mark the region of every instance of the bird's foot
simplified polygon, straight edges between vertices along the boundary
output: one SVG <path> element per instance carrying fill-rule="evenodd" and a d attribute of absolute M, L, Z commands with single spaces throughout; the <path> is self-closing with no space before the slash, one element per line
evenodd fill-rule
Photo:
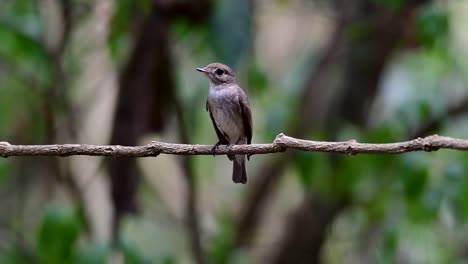
<path fill-rule="evenodd" d="M 231 147 L 235 144 L 228 144 L 227 147 L 228 151 L 228 155 L 231 150 Z"/>
<path fill-rule="evenodd" d="M 221 146 L 221 142 L 220 141 L 216 143 L 211 150 L 211 154 L 214 156 L 216 156 L 216 151 L 218 148 L 220 144 Z"/>

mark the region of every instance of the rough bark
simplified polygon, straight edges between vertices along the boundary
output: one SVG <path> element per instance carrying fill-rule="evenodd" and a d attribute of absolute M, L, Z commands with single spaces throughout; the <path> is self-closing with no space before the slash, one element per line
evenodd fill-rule
<path fill-rule="evenodd" d="M 267 144 L 235 145 L 230 146 L 221 145 L 213 152 L 213 145 L 197 145 L 156 142 L 141 146 L 99 145 L 75 144 L 51 145 L 13 145 L 6 142 L 0 142 L 0 156 L 5 158 L 15 156 L 58 156 L 63 157 L 75 155 L 121 157 L 154 157 L 160 154 L 185 155 L 215 155 L 236 154 L 265 154 L 283 152 L 290 149 L 312 152 L 324 152 L 351 155 L 362 154 L 398 154 L 417 151 L 435 151 L 441 149 L 448 149 L 468 151 L 468 139 L 460 139 L 435 135 L 430 136 L 423 138 L 419 138 L 408 141 L 391 143 L 360 143 L 355 140 L 342 141 L 338 142 L 320 141 L 314 141 L 299 139 L 287 136 L 283 134 L 279 134 L 273 143 Z"/>

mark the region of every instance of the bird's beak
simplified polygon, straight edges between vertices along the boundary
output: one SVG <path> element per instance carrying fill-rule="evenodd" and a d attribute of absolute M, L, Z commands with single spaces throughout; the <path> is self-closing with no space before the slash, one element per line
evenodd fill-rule
<path fill-rule="evenodd" d="M 196 68 L 196 70 L 200 72 L 207 73 L 207 69 L 206 71 L 205 68 Z"/>

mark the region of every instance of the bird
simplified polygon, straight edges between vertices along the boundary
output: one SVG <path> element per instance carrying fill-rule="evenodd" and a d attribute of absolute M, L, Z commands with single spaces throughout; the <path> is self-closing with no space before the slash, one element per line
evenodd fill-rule
<path fill-rule="evenodd" d="M 245 92 L 239 85 L 234 71 L 228 66 L 224 64 L 215 62 L 208 65 L 202 68 L 196 68 L 196 70 L 203 73 L 209 79 L 209 89 L 206 104 L 206 109 L 209 114 L 217 136 L 219 140 L 213 147 L 212 152 L 214 153 L 219 145 L 226 145 L 230 146 L 236 144 L 251 144 L 252 136 L 252 118 L 249 100 Z M 228 154 L 228 158 L 233 162 L 233 168 L 232 179 L 234 183 L 247 183 L 247 174 L 245 164 L 246 154 L 238 155 Z"/>

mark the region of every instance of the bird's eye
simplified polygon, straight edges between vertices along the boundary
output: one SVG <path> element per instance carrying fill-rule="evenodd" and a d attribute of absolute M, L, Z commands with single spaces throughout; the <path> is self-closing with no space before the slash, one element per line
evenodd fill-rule
<path fill-rule="evenodd" d="M 226 72 L 222 69 L 218 69 L 220 68 L 216 69 L 215 73 L 217 73 L 215 74 L 220 76 L 224 74 Z"/>

